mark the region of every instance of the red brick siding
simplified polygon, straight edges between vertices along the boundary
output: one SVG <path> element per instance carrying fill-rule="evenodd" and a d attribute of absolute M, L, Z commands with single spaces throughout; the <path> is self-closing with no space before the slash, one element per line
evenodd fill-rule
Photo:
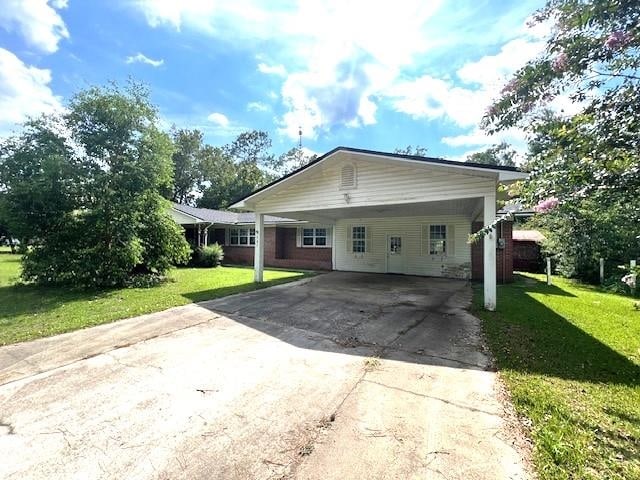
<path fill-rule="evenodd" d="M 523 271 L 537 273 L 542 273 L 544 270 L 544 263 L 542 257 L 540 245 L 533 241 L 513 241 L 513 266 L 515 271 Z"/>
<path fill-rule="evenodd" d="M 497 249 L 496 262 L 497 282 L 502 283 L 513 281 L 513 255 L 512 222 L 501 222 L 498 228 L 498 238 L 503 238 L 505 242 L 504 249 Z M 481 240 L 473 244 L 471 253 L 472 259 L 472 280 L 482 280 L 484 275 L 484 258 L 483 254 L 484 242 Z M 476 232 L 482 228 L 483 224 L 475 221 L 472 225 L 472 232 Z"/>
<path fill-rule="evenodd" d="M 282 268 L 294 268 L 324 270 L 332 270 L 332 248 L 302 248 L 296 246 L 296 228 L 274 227 L 266 227 L 265 232 L 265 265 Z M 254 247 L 224 246 L 225 256 L 224 263 L 233 264 L 253 265 L 254 257 Z"/>

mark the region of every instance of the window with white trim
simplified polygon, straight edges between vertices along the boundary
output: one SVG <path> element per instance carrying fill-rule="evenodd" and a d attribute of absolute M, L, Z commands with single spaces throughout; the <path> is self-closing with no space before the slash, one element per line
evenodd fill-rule
<path fill-rule="evenodd" d="M 429 253 L 432 255 L 442 255 L 446 254 L 447 230 L 447 225 L 429 225 Z"/>
<path fill-rule="evenodd" d="M 302 247 L 324 247 L 328 245 L 328 228 L 302 228 Z"/>
<path fill-rule="evenodd" d="M 229 243 L 232 246 L 255 246 L 255 228 L 230 228 Z"/>
<path fill-rule="evenodd" d="M 352 226 L 352 253 L 366 253 L 366 244 L 367 234 L 365 226 Z"/>

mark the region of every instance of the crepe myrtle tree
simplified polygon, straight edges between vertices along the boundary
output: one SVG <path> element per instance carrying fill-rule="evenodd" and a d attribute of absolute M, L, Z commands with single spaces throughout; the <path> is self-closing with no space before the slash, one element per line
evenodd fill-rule
<path fill-rule="evenodd" d="M 40 283 L 61 283 L 77 286 L 123 286 L 143 274 L 160 277 L 171 265 L 188 261 L 189 249 L 181 228 L 168 216 L 168 206 L 160 193 L 171 189 L 172 175 L 171 157 L 173 150 L 170 137 L 159 129 L 156 108 L 150 103 L 147 88 L 130 82 L 124 89 L 116 85 L 89 88 L 74 95 L 62 114 L 50 114 L 27 122 L 21 133 L 4 141 L 0 146 L 0 184 L 4 190 L 4 210 L 9 229 L 21 238 L 29 239 L 32 246 L 23 257 L 23 279 Z"/>
<path fill-rule="evenodd" d="M 531 204 L 556 196 L 561 202 L 578 200 L 606 189 L 614 196 L 628 196 L 640 186 L 640 165 L 637 154 L 640 146 L 640 2 L 625 0 L 551 0 L 533 16 L 533 23 L 549 23 L 552 27 L 545 51 L 516 72 L 486 113 L 483 126 L 492 133 L 514 126 L 521 127 L 540 140 L 531 151 L 529 166 L 532 175 L 521 192 Z M 581 110 L 575 115 L 552 114 L 549 110 L 560 95 L 567 97 Z"/>
<path fill-rule="evenodd" d="M 525 167 L 530 173 L 529 178 L 515 188 L 523 204 L 532 207 L 552 224 L 581 224 L 594 226 L 594 236 L 611 231 L 610 239 L 585 237 L 575 230 L 575 238 L 565 238 L 556 245 L 577 245 L 578 255 L 588 256 L 606 250 L 606 243 L 619 242 L 624 244 L 624 254 L 634 256 L 640 251 L 636 238 L 640 215 L 640 161 L 637 153 L 640 149 L 640 2 L 625 0 L 551 0 L 531 17 L 534 24 L 546 24 L 551 27 L 545 51 L 516 72 L 487 111 L 482 126 L 491 134 L 512 127 L 524 128 L 530 139 L 529 152 Z M 577 113 L 571 115 L 557 109 L 558 100 L 572 101 Z M 494 224 L 485 227 L 476 238 L 485 234 Z M 552 236 L 558 232 L 550 230 Z"/>

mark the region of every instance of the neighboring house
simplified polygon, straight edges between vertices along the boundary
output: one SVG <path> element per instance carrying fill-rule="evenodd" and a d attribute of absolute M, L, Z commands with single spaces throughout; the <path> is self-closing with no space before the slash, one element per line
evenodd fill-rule
<path fill-rule="evenodd" d="M 539 273 L 544 270 L 544 266 L 541 249 L 541 245 L 545 238 L 538 230 L 514 230 L 512 235 L 513 237 L 513 266 L 514 270 L 528 272 Z"/>
<path fill-rule="evenodd" d="M 274 248 L 268 214 L 308 223 L 302 227 L 301 248 L 309 242 L 309 248 L 323 248 L 331 254 L 330 268 L 336 270 L 484 279 L 484 306 L 491 311 L 496 306 L 496 279 L 510 280 L 512 275 L 511 223 L 505 222 L 478 244 L 470 245 L 467 240 L 470 233 L 494 221 L 496 217 L 496 192 L 499 183 L 508 183 L 524 178 L 528 175 L 513 168 L 451 161 L 440 159 L 338 147 L 301 168 L 258 190 L 233 204 L 231 208 L 256 212 L 254 261 L 255 281 L 263 281 L 263 266 L 270 263 L 270 251 L 274 249 L 277 257 L 277 237 Z"/>
<path fill-rule="evenodd" d="M 224 246 L 225 263 L 234 264 L 252 264 L 254 260 L 255 230 L 255 213 L 240 213 L 193 207 L 174 203 L 170 212 L 175 221 L 184 227 L 187 239 L 194 247 L 217 243 Z M 324 229 L 319 225 L 314 225 L 286 218 L 265 215 L 265 265 L 275 267 L 326 270 L 332 270 L 331 238 L 331 229 Z"/>

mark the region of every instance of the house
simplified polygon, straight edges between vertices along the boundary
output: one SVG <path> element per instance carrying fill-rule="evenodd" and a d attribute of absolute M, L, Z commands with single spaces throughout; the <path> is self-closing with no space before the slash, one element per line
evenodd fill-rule
<path fill-rule="evenodd" d="M 514 230 L 512 235 L 513 239 L 513 270 L 537 273 L 543 272 L 544 268 L 544 264 L 541 249 L 541 245 L 545 238 L 538 230 Z"/>
<path fill-rule="evenodd" d="M 174 203 L 170 212 L 175 221 L 184 227 L 188 241 L 194 246 L 202 246 L 217 242 L 224 247 L 226 264 L 252 264 L 254 260 L 255 230 L 255 216 L 254 212 L 240 213 L 193 207 Z M 265 235 L 265 265 L 275 267 L 321 270 L 332 270 L 331 240 L 330 229 L 323 231 L 320 225 L 310 225 L 306 222 L 266 215 L 264 219 Z M 315 235 L 312 242 L 308 236 L 311 231 Z"/>
<path fill-rule="evenodd" d="M 271 228 L 279 228 L 272 216 L 306 222 L 296 227 L 298 248 L 321 249 L 331 256 L 331 269 L 338 270 L 481 279 L 484 283 L 484 305 L 489 310 L 495 309 L 497 279 L 508 281 L 512 276 L 511 223 L 504 222 L 473 246 L 468 243 L 469 234 L 496 220 L 496 196 L 498 184 L 511 182 L 526 178 L 527 174 L 511 167 L 493 166 L 343 147 L 338 147 L 301 168 L 257 190 L 230 206 L 234 209 L 255 212 L 254 262 L 255 282 L 263 281 L 263 267 L 278 256 L 278 238 L 269 233 Z"/>

